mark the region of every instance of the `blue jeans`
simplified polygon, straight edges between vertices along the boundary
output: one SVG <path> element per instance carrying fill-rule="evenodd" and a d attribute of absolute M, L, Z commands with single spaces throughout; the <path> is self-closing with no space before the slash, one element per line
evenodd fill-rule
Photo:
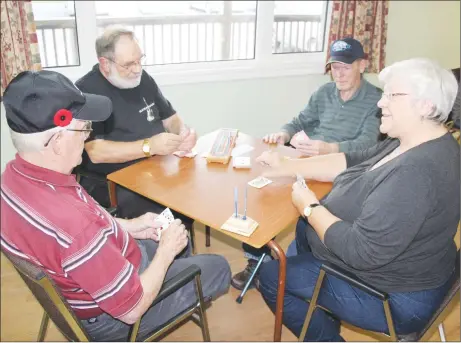
<path fill-rule="evenodd" d="M 318 308 L 314 312 L 304 341 L 344 341 L 340 335 L 340 320 L 344 321 L 366 330 L 388 333 L 388 329 L 382 304 L 380 300 L 352 286 L 346 282 L 331 276 L 327 275 L 324 280 L 317 303 L 331 312 L 330 314 Z M 303 234 L 303 230 L 297 228 L 296 242 L 298 255 L 287 258 L 286 290 L 284 300 L 283 322 L 295 335 L 299 337 L 308 308 L 306 299 L 311 299 L 320 270 L 321 261 L 315 258 L 306 244 L 305 235 L 298 242 L 298 231 Z M 412 292 L 389 293 L 391 310 L 397 334 L 406 334 L 421 330 L 441 303 L 453 281 L 449 280 L 442 286 L 435 289 Z M 260 291 L 265 301 L 272 311 L 275 311 L 278 282 L 278 259 L 262 265 L 260 275 Z M 297 226 L 306 226 L 301 218 Z"/>

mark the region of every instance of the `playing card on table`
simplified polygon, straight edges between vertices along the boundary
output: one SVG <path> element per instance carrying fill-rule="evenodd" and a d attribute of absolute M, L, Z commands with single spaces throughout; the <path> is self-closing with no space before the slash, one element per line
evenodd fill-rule
<path fill-rule="evenodd" d="M 273 181 L 261 176 L 260 176 L 249 182 L 247 183 L 251 186 L 259 189 L 273 182 Z"/>
<path fill-rule="evenodd" d="M 167 208 L 155 218 L 155 222 L 156 221 L 162 224 L 161 228 L 158 230 L 158 234 L 159 240 L 161 237 L 161 231 L 167 229 L 171 223 L 175 220 L 173 215 L 170 209 L 168 208 Z"/>

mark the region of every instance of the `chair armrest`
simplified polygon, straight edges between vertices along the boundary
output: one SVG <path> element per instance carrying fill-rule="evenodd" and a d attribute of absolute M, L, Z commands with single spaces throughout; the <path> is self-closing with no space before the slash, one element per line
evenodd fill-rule
<path fill-rule="evenodd" d="M 171 294 L 175 292 L 189 282 L 193 280 L 196 276 L 201 274 L 201 269 L 196 265 L 191 265 L 170 279 L 164 282 L 160 291 L 157 296 L 154 300 L 151 306 L 153 306 L 164 299 Z"/>
<path fill-rule="evenodd" d="M 347 282 L 357 288 L 362 290 L 375 297 L 383 301 L 388 299 L 389 295 L 385 292 L 383 292 L 363 281 L 358 279 L 356 276 L 349 272 L 344 270 L 337 266 L 329 262 L 323 262 L 321 268 L 328 274 L 336 277 L 342 280 Z"/>

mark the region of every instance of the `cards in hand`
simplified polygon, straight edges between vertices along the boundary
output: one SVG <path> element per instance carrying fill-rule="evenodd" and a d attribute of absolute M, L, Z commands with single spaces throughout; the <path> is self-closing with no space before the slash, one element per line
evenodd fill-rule
<path fill-rule="evenodd" d="M 298 148 L 300 142 L 301 142 L 309 140 L 309 138 L 305 132 L 303 131 L 299 131 L 299 132 L 295 134 L 292 138 L 290 142 L 290 144 L 296 148 Z"/>
<path fill-rule="evenodd" d="M 161 236 L 161 232 L 169 227 L 169 226 L 175 219 L 170 209 L 168 208 L 167 208 L 159 214 L 154 220 L 160 223 L 161 223 L 161 227 L 158 231 L 158 237 L 160 241 Z"/>
<path fill-rule="evenodd" d="M 192 158 L 196 156 L 197 154 L 197 152 L 195 148 L 192 149 L 192 150 L 188 152 L 186 151 L 175 151 L 173 154 L 176 156 L 181 157 L 185 157 Z"/>
<path fill-rule="evenodd" d="M 249 182 L 247 183 L 251 186 L 259 189 L 273 182 L 273 181 L 261 176 L 260 176 Z"/>
<path fill-rule="evenodd" d="M 307 186 L 304 179 L 300 174 L 296 174 L 297 181 L 302 187 L 303 188 L 307 188 Z"/>

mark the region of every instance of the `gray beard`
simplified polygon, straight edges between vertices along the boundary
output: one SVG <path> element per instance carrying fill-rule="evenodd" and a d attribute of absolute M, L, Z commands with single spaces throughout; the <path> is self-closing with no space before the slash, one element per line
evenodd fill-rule
<path fill-rule="evenodd" d="M 112 72 L 111 74 L 107 76 L 108 81 L 113 85 L 118 88 L 121 89 L 131 89 L 137 87 L 140 83 L 142 74 L 136 79 L 128 80 L 121 77 L 115 73 Z"/>

